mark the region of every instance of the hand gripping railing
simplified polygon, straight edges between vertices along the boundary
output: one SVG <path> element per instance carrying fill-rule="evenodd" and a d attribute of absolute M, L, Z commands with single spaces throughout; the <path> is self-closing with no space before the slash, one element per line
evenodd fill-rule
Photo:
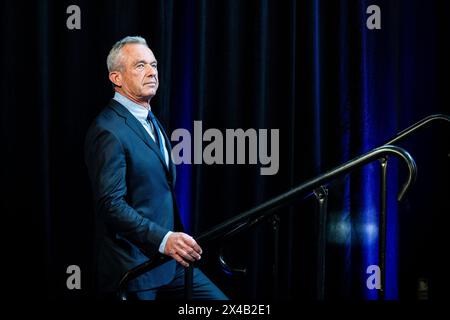
<path fill-rule="evenodd" d="M 286 205 L 298 197 L 312 192 L 317 188 L 335 179 L 340 176 L 376 160 L 384 158 L 389 155 L 396 156 L 406 163 L 408 170 L 408 175 L 406 181 L 398 195 L 398 200 L 401 200 L 412 185 L 416 177 L 416 166 L 414 161 L 407 151 L 401 148 L 393 146 L 386 145 L 368 152 L 318 176 L 282 194 L 267 201 L 262 204 L 225 221 L 196 237 L 197 243 L 203 247 L 208 247 L 219 242 L 233 234 L 240 232 L 272 215 L 274 210 Z M 170 257 L 160 254 L 156 254 L 152 259 L 126 272 L 119 284 L 118 295 L 121 300 L 126 300 L 126 286 L 129 281 L 158 266 L 170 260 Z M 187 269 L 187 278 L 191 278 L 192 266 Z M 190 291 L 189 283 L 186 283 L 187 291 Z M 190 293 L 186 293 L 186 297 L 190 298 Z"/>
<path fill-rule="evenodd" d="M 286 205 L 303 194 L 304 198 L 315 195 L 319 205 L 318 255 L 317 260 L 318 265 L 317 286 L 317 299 L 323 299 L 324 295 L 325 238 L 327 189 L 322 185 L 332 180 L 372 161 L 379 159 L 381 164 L 380 225 L 380 243 L 379 247 L 380 253 L 380 265 L 382 285 L 379 297 L 384 298 L 385 245 L 386 223 L 386 185 L 387 155 L 392 154 L 404 160 L 408 166 L 408 177 L 398 196 L 398 201 L 402 199 L 416 178 L 416 169 L 415 162 L 405 150 L 389 145 L 400 141 L 433 122 L 442 121 L 450 122 L 450 116 L 438 114 L 429 116 L 400 132 L 383 146 L 345 163 L 297 187 L 254 208 L 232 218 L 218 225 L 196 238 L 197 242 L 204 247 L 222 241 L 255 225 L 269 217 L 273 217 L 274 242 L 277 238 L 279 217 L 272 212 L 276 209 Z M 150 270 L 172 259 L 161 254 L 157 254 L 148 261 L 126 272 L 119 283 L 118 296 L 121 300 L 126 300 L 126 286 L 129 281 Z M 186 299 L 191 298 L 192 274 L 192 266 L 186 269 Z M 225 262 L 221 249 L 219 259 L 222 268 L 231 273 L 245 273 L 246 269 L 238 269 L 232 268 Z"/>

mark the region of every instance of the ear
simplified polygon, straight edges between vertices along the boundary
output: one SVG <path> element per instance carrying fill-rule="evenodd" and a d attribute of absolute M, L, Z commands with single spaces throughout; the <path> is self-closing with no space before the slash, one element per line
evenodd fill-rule
<path fill-rule="evenodd" d="M 113 71 L 109 73 L 109 78 L 112 83 L 116 86 L 121 87 L 122 85 L 122 76 L 120 72 L 118 71 Z"/>

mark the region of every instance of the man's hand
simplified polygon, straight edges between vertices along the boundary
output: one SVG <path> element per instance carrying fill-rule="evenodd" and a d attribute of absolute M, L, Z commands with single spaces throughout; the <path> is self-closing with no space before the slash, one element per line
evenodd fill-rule
<path fill-rule="evenodd" d="M 187 234 L 180 232 L 173 232 L 168 238 L 165 247 L 165 254 L 171 257 L 185 267 L 189 267 L 189 262 L 193 262 L 201 259 L 202 250 L 193 238 Z"/>

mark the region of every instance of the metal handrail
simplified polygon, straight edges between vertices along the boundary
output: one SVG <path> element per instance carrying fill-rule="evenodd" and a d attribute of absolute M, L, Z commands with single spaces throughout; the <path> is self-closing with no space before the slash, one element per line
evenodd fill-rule
<path fill-rule="evenodd" d="M 386 155 L 392 154 L 401 158 L 407 163 L 408 169 L 408 178 L 398 195 L 397 200 L 401 201 L 411 186 L 415 179 L 417 174 L 417 169 L 414 160 L 404 149 L 390 145 L 400 141 L 433 122 L 442 121 L 450 122 L 450 116 L 442 114 L 435 114 L 425 118 L 398 133 L 395 137 L 386 142 L 383 146 L 372 150 L 361 156 L 355 158 L 325 173 L 302 184 L 295 188 L 267 201 L 262 204 L 232 218 L 214 227 L 196 238 L 197 242 L 204 246 L 208 246 L 215 242 L 219 241 L 241 232 L 260 222 L 273 213 L 275 209 L 288 204 L 294 199 L 303 194 L 308 194 L 304 197 L 309 197 L 313 192 L 315 188 L 320 187 L 324 184 L 361 166 L 378 159 L 385 159 Z M 126 299 L 126 286 L 129 281 L 154 268 L 170 260 L 170 257 L 157 253 L 147 261 L 126 272 L 120 281 L 118 292 L 119 299 Z M 222 256 L 221 263 L 227 265 Z"/>
<path fill-rule="evenodd" d="M 400 201 L 415 181 L 417 170 L 415 162 L 408 152 L 399 147 L 386 145 L 370 151 L 343 164 L 320 175 L 294 188 L 255 207 L 221 223 L 198 236 L 196 240 L 199 245 L 205 247 L 210 246 L 214 243 L 223 239 L 228 234 L 231 228 L 236 234 L 236 226 L 241 225 L 239 231 L 242 232 L 249 223 L 255 220 L 260 221 L 272 214 L 274 210 L 286 205 L 299 196 L 303 194 L 308 193 L 340 176 L 376 160 L 378 160 L 390 155 L 396 156 L 402 160 L 407 164 L 408 171 L 408 175 L 407 179 L 398 195 L 397 199 Z M 120 299 L 126 300 L 126 284 L 131 280 L 156 267 L 170 260 L 170 257 L 158 253 L 150 260 L 126 272 L 119 284 L 118 294 Z"/>
<path fill-rule="evenodd" d="M 413 134 L 414 133 L 428 126 L 433 122 L 443 121 L 450 122 L 450 116 L 442 114 L 434 114 L 426 117 L 407 128 L 398 133 L 392 138 L 382 145 L 391 145 L 397 143 Z M 250 228 L 252 225 L 260 223 L 259 222 L 258 218 L 253 221 L 248 223 L 248 225 L 244 226 L 241 225 L 236 227 L 236 228 L 225 235 L 224 238 L 228 238 L 233 236 L 233 235 L 241 232 L 243 227 L 246 229 Z M 219 260 L 222 267 L 227 270 L 233 270 L 233 267 L 229 266 L 225 260 L 221 251 L 219 254 Z M 312 192 L 302 198 L 304 200 L 315 194 L 315 192 Z M 381 161 L 382 163 L 386 163 L 386 159 Z"/>
<path fill-rule="evenodd" d="M 426 117 L 407 128 L 396 134 L 397 135 L 385 143 L 385 145 L 392 145 L 407 137 L 411 136 L 412 134 L 413 133 L 423 128 L 427 127 L 430 123 L 439 121 L 443 121 L 450 122 L 450 116 L 442 114 L 434 114 L 436 115 L 431 115 Z"/>

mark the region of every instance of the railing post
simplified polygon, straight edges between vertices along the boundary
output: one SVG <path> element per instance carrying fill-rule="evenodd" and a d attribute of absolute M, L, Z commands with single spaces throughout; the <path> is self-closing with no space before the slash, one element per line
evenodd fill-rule
<path fill-rule="evenodd" d="M 191 263 L 189 266 L 190 267 L 185 268 L 185 300 L 192 300 L 192 296 L 193 278 L 193 268 L 194 268 Z"/>
<path fill-rule="evenodd" d="M 318 214 L 317 235 L 318 233 L 317 250 L 317 268 L 316 291 L 316 299 L 320 300 L 324 300 L 325 294 L 325 269 L 326 247 L 326 230 L 327 210 L 328 190 L 322 186 L 313 191 L 319 206 Z"/>
<path fill-rule="evenodd" d="M 278 249 L 279 243 L 279 227 L 280 219 L 278 215 L 274 215 L 272 218 L 273 243 L 273 271 L 272 269 L 273 275 L 273 292 L 272 290 L 274 300 L 278 299 L 279 287 L 279 253 Z"/>
<path fill-rule="evenodd" d="M 381 168 L 380 175 L 381 173 L 380 190 L 380 207 L 379 230 L 379 259 L 380 275 L 381 287 L 379 291 L 378 300 L 385 300 L 385 285 L 386 281 L 385 279 L 386 245 L 386 216 L 387 194 L 387 168 L 388 160 L 387 156 L 380 160 Z"/>

